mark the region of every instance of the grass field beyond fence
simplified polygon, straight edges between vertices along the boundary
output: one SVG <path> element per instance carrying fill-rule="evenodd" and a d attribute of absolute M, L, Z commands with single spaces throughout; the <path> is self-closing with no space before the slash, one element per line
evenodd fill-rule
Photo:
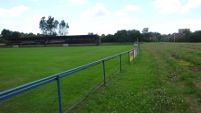
<path fill-rule="evenodd" d="M 145 43 L 141 45 L 140 54 L 130 66 L 123 70 L 123 72 L 119 74 L 109 82 L 107 88 L 101 88 L 91 95 L 83 102 L 71 111 L 73 113 L 132 113 L 201 113 L 201 43 Z"/>
<path fill-rule="evenodd" d="M 0 67 L 0 91 L 15 87 L 19 85 L 39 79 L 47 76 L 67 70 L 78 66 L 98 60 L 115 54 L 129 50 L 135 47 L 132 45 L 121 46 L 115 45 L 117 46 L 101 46 L 79 47 L 57 47 L 35 48 L 4 48 L 0 49 L 1 56 L 0 57 L 1 62 Z M 4 113 L 16 112 L 37 113 L 51 112 L 53 113 L 58 112 L 57 91 L 57 86 L 55 82 L 53 82 L 15 97 L 0 103 L 1 108 L 0 109 Z M 100 64 L 83 71 L 77 73 L 65 78 L 61 79 L 62 102 L 64 110 L 66 110 L 96 86 L 103 81 L 103 74 L 102 65 Z M 107 78 L 116 71 L 119 70 L 119 58 L 115 58 L 106 62 L 106 76 Z M 127 54 L 122 56 L 122 66 L 126 65 L 128 62 L 128 58 Z"/>

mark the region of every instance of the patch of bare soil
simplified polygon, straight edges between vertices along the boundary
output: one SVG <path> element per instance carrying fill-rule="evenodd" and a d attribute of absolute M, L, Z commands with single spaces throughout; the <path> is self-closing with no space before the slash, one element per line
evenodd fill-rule
<path fill-rule="evenodd" d="M 174 54 L 171 55 L 171 56 L 176 59 L 179 59 L 178 56 L 177 56 Z"/>
<path fill-rule="evenodd" d="M 194 95 L 189 95 L 185 97 L 185 99 L 189 104 L 190 110 L 194 113 L 201 113 L 201 105 L 198 101 L 196 96 Z"/>
<path fill-rule="evenodd" d="M 192 65 L 191 70 L 197 72 L 201 72 L 201 67 L 197 66 L 193 66 Z"/>
<path fill-rule="evenodd" d="M 196 80 L 193 82 L 196 88 L 197 89 L 201 90 L 201 83 L 198 81 Z"/>

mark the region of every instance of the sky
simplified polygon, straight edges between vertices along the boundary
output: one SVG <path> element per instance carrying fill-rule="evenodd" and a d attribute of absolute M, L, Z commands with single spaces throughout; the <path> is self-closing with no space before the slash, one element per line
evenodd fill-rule
<path fill-rule="evenodd" d="M 120 30 L 130 30 L 134 29 L 142 32 L 143 28 L 149 28 L 149 32 L 158 32 L 162 34 L 166 34 L 178 32 L 178 29 L 183 28 L 188 28 L 193 32 L 197 30 L 201 30 L 201 0 L 1 0 L 0 5 L 0 32 L 4 29 L 8 29 L 12 31 L 17 31 L 27 33 L 31 32 L 35 34 L 42 33 L 39 28 L 39 21 L 44 15 L 47 19 L 49 15 L 53 17 L 59 21 L 63 20 L 69 24 L 68 35 L 86 35 L 90 32 L 100 35 L 105 34 L 113 34 Z"/>

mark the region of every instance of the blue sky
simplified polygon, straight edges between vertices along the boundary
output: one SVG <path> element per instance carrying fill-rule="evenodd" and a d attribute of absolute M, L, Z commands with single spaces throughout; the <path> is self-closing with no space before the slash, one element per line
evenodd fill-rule
<path fill-rule="evenodd" d="M 18 31 L 27 33 L 31 32 L 35 33 L 41 33 L 39 27 L 39 22 L 42 16 L 46 16 L 44 17 L 52 16 L 59 21 L 64 20 L 68 23 L 70 27 L 68 35 L 84 35 L 90 32 L 101 35 L 102 34 L 114 34 L 118 30 L 126 29 L 127 30 L 135 29 L 141 32 L 143 28 L 148 27 L 150 31 L 155 32 L 159 32 L 163 34 L 167 34 L 177 32 L 179 28 L 189 28 L 193 32 L 197 30 L 201 30 L 201 0 L 1 0 L 0 9 L 0 32 L 4 29 L 8 29 L 14 31 Z"/>

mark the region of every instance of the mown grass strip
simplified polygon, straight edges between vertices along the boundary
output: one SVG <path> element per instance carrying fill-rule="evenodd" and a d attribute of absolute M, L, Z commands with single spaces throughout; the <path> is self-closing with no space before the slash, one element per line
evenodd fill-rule
<path fill-rule="evenodd" d="M 129 50 L 135 46 L 128 45 L 130 46 L 111 46 L 103 47 L 105 46 L 97 47 L 84 47 L 62 48 L 23 48 L 16 50 L 10 50 L 11 54 L 15 54 L 11 51 L 19 51 L 24 54 L 30 54 L 30 56 L 21 56 L 26 60 L 21 62 L 31 63 L 36 61 L 31 59 L 35 59 L 37 53 L 42 53 L 41 58 L 43 59 L 43 55 L 48 56 L 55 56 L 46 59 L 53 62 L 46 62 L 49 63 L 49 67 L 42 67 L 48 69 L 51 73 L 57 70 L 64 69 L 66 64 L 76 67 L 80 62 L 82 64 L 83 62 L 90 61 L 94 59 L 101 58 L 107 55 L 115 55 L 112 53 L 118 53 Z M 28 92 L 22 94 L 8 100 L 4 102 L 0 103 L 1 108 L 0 109 L 3 113 L 17 112 L 36 113 L 34 112 L 41 113 L 47 112 L 52 113 L 58 112 L 58 108 L 56 82 L 51 83 Z M 61 79 L 61 87 L 62 101 L 63 109 L 66 110 L 71 106 L 78 101 L 84 96 L 88 94 L 93 88 L 103 81 L 103 74 L 102 65 L 100 64 L 90 68 Z M 107 77 L 110 77 L 111 73 L 116 71 L 117 68 L 113 67 L 118 63 L 117 59 L 106 61 L 110 63 L 106 64 L 107 73 Z M 24 76 L 26 79 L 26 68 L 24 68 L 25 73 L 16 72 L 15 77 L 21 78 L 23 76 L 16 76 L 17 74 L 25 74 Z M 4 81 L 5 85 L 0 88 L 10 87 L 15 84 L 5 84 L 8 82 Z M 35 72 L 40 72 L 42 73 L 36 77 L 42 77 L 42 74 L 48 74 L 44 71 L 38 70 Z M 51 64 L 58 65 L 58 66 L 55 70 L 51 70 Z M 22 66 L 19 59 L 14 62 L 19 62 L 19 67 L 15 67 L 16 69 Z M 43 60 L 39 60 L 37 63 L 42 65 L 44 64 Z M 17 82 L 21 83 L 27 80 L 19 81 L 15 81 L 9 80 L 13 83 Z M 62 60 L 63 58 L 63 64 L 53 64 Z M 11 56 L 10 58 L 17 58 L 21 58 L 18 56 Z M 6 54 L 1 59 L 9 58 Z M 43 51 L 48 51 L 51 53 L 47 55 Z M 123 62 L 127 61 L 127 59 L 122 58 Z M 36 76 L 34 72 L 31 76 Z M 51 51 L 55 51 L 54 55 Z M 68 58 L 69 62 L 65 62 Z M 12 64 L 12 62 L 8 62 L 8 64 Z M 62 56 L 66 54 L 68 56 Z M 1 77 L 5 77 L 2 74 Z M 32 52 L 27 51 L 29 50 L 32 51 Z M 32 67 L 29 64 L 28 66 Z M 33 69 L 35 69 L 34 67 L 33 65 Z M 10 77 L 13 79 L 15 78 Z M 55 58 L 53 59 L 50 58 Z"/>
<path fill-rule="evenodd" d="M 137 59 L 127 68 L 120 74 L 111 80 L 107 88 L 102 88 L 89 97 L 88 97 L 86 101 L 81 104 L 71 111 L 72 113 L 81 112 L 95 112 L 99 113 L 103 112 L 107 113 L 116 112 L 152 112 L 157 113 L 180 112 L 187 113 L 197 111 L 190 108 L 191 104 L 185 99 L 186 95 L 181 88 L 182 81 L 179 80 L 181 71 L 186 71 L 186 68 L 181 68 L 173 58 L 172 59 L 169 51 L 170 47 L 172 49 L 169 44 L 165 45 L 157 44 L 149 43 L 151 44 L 145 44 L 141 45 L 141 52 Z M 189 84 L 183 89 L 188 88 L 188 86 L 192 86 L 192 82 L 190 81 L 185 83 Z"/>

